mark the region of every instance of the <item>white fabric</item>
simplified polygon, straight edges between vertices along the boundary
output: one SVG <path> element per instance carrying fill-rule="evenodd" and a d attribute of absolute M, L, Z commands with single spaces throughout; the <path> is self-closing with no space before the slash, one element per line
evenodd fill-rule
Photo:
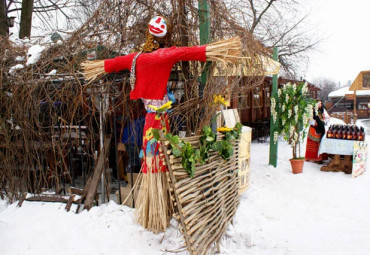
<path fill-rule="evenodd" d="M 352 140 L 334 139 L 328 139 L 325 135 L 322 139 L 320 145 L 318 155 L 322 154 L 323 153 L 333 154 L 346 155 L 353 155 L 354 142 L 356 141 Z"/>

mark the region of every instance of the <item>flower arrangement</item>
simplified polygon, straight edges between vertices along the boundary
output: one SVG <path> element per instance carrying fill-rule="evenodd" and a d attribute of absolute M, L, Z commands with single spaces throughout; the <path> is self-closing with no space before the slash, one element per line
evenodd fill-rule
<path fill-rule="evenodd" d="M 315 102 L 308 93 L 307 82 L 302 82 L 298 84 L 294 84 L 288 83 L 283 86 L 274 97 L 271 98 L 271 116 L 274 123 L 278 120 L 277 127 L 274 131 L 274 140 L 275 144 L 279 135 L 283 135 L 284 139 L 291 145 L 292 149 L 293 159 L 301 158 L 300 146 L 307 134 L 306 129 L 308 126 L 308 122 L 312 115 Z M 280 119 L 276 119 L 278 115 Z"/>
<path fill-rule="evenodd" d="M 229 101 L 228 101 L 223 97 L 221 96 L 223 95 L 214 95 L 214 99 L 213 103 L 216 105 L 222 105 L 227 106 L 229 105 Z"/>

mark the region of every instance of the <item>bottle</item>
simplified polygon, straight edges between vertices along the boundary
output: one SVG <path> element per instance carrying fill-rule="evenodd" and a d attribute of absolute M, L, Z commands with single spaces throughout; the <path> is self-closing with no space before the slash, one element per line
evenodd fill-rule
<path fill-rule="evenodd" d="M 347 140 L 352 140 L 352 127 L 350 126 L 348 126 L 346 136 L 347 136 Z"/>
<path fill-rule="evenodd" d="M 343 125 L 340 125 L 338 131 L 336 135 L 336 139 L 342 139 L 343 133 Z"/>
<path fill-rule="evenodd" d="M 333 129 L 333 133 L 332 137 L 333 139 L 337 139 L 338 128 L 337 127 L 339 126 L 335 125 L 334 125 Z"/>
<path fill-rule="evenodd" d="M 352 126 L 352 140 L 357 140 L 356 130 L 355 126 Z"/>
<path fill-rule="evenodd" d="M 329 139 L 331 139 L 333 135 L 332 127 L 331 124 L 327 132 L 326 137 Z"/>
<path fill-rule="evenodd" d="M 364 134 L 364 129 L 365 128 L 361 127 L 358 132 L 357 139 L 359 141 L 364 141 L 364 137 L 365 139 Z"/>
<path fill-rule="evenodd" d="M 346 124 L 343 128 L 342 133 L 342 139 L 347 139 L 347 130 L 348 126 Z"/>

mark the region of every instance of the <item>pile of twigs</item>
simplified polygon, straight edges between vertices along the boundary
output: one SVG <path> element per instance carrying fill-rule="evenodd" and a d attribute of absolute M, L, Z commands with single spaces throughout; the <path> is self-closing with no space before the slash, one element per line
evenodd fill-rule
<path fill-rule="evenodd" d="M 144 42 L 148 22 L 153 15 L 159 14 L 167 17 L 173 25 L 173 41 L 175 46 L 190 46 L 199 44 L 198 33 L 198 11 L 191 1 L 185 1 L 185 9 L 176 1 L 156 1 L 152 4 L 148 4 L 144 1 L 114 1 L 102 0 L 100 8 L 87 19 L 80 29 L 63 38 L 63 44 L 46 44 L 40 60 L 34 64 L 26 65 L 29 42 L 19 47 L 3 38 L 1 44 L 0 55 L 0 191 L 11 199 L 16 198 L 24 192 L 39 193 L 46 189 L 58 192 L 68 186 L 82 186 L 91 174 L 96 156 L 100 149 L 100 139 L 105 133 L 114 137 L 114 126 L 118 127 L 117 136 L 119 141 L 124 128 L 133 123 L 135 119 L 145 113 L 141 102 L 129 100 L 130 87 L 127 73 L 98 77 L 95 82 L 87 83 L 81 75 L 82 69 L 80 65 L 86 59 L 87 51 L 96 50 L 96 60 L 100 60 L 137 51 Z M 197 61 L 191 64 L 181 63 L 175 66 L 171 78 L 173 91 L 178 94 L 178 101 L 174 106 L 170 114 L 171 132 L 176 133 L 182 126 L 186 126 L 187 134 L 198 133 L 204 125 L 208 125 L 214 113 L 212 102 L 215 94 L 229 95 L 233 99 L 262 82 L 263 77 L 228 77 L 228 70 L 216 77 L 211 66 L 208 82 L 201 88 L 199 83 L 202 67 Z M 211 8 L 212 41 L 239 36 L 244 50 L 256 54 L 261 52 L 259 45 L 254 43 L 247 31 L 229 21 L 215 5 Z M 226 52 L 222 50 L 223 45 L 210 45 L 206 57 L 218 59 L 223 56 L 231 60 L 236 53 L 232 50 Z M 240 42 L 228 41 L 233 45 Z M 138 132 L 130 135 L 141 136 Z M 183 16 L 184 9 L 189 11 Z"/>

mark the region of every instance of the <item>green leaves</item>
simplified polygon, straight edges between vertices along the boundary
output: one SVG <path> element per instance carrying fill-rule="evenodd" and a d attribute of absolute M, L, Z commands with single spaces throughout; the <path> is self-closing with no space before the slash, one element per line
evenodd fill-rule
<path fill-rule="evenodd" d="M 158 141 L 160 140 L 159 129 L 156 129 L 152 128 L 153 137 Z"/>
<path fill-rule="evenodd" d="M 210 150 L 217 151 L 224 160 L 228 160 L 234 153 L 234 149 L 231 141 L 239 138 L 240 136 L 242 126 L 241 123 L 237 123 L 234 129 L 230 131 L 225 133 L 223 140 L 217 142 L 216 135 L 209 126 L 205 126 L 202 131 L 202 135 L 200 138 L 200 149 L 194 149 L 191 144 L 182 140 L 176 135 L 174 137 L 171 133 L 166 134 L 165 138 L 170 142 L 171 146 L 172 154 L 177 157 L 180 156 L 182 157 L 181 163 L 184 168 L 189 174 L 191 178 L 195 175 L 196 164 L 205 164 L 209 157 Z M 153 133 L 154 137 L 159 136 L 158 130 L 154 131 L 153 128 Z"/>
<path fill-rule="evenodd" d="M 310 97 L 308 93 L 307 83 L 303 82 L 297 84 L 293 84 L 287 83 L 278 91 L 278 95 L 274 95 L 274 100 L 276 101 L 276 105 L 273 107 L 271 107 L 271 116 L 279 116 L 276 132 L 283 135 L 285 140 L 289 142 L 294 150 L 293 154 L 295 154 L 296 149 L 300 142 L 302 142 L 306 135 L 306 133 L 302 132 L 308 125 L 308 121 L 310 118 L 312 113 L 314 101 Z"/>
<path fill-rule="evenodd" d="M 232 143 L 231 145 L 230 141 L 224 140 L 220 140 L 222 141 L 219 141 L 214 144 L 213 143 L 212 149 L 219 152 L 220 156 L 225 160 L 229 159 L 232 156 L 234 151 L 233 148 Z"/>

